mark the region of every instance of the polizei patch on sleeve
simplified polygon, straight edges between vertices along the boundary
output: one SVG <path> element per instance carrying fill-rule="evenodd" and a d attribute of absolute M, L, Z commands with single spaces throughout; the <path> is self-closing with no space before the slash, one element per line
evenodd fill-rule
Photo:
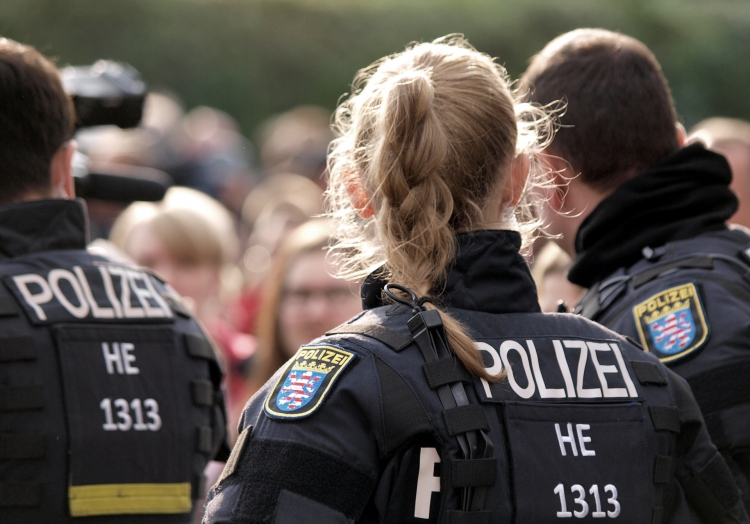
<path fill-rule="evenodd" d="M 353 352 L 333 345 L 305 345 L 300 348 L 295 356 L 277 381 L 265 404 L 265 411 L 271 418 L 302 418 L 310 415 L 320 406 L 344 370 L 358 355 Z"/>
<path fill-rule="evenodd" d="M 646 350 L 653 353 L 663 362 L 670 362 L 684 357 L 701 347 L 707 339 L 709 331 L 704 312 L 696 286 L 691 282 L 661 292 L 636 305 L 633 309 L 634 318 L 642 344 Z"/>

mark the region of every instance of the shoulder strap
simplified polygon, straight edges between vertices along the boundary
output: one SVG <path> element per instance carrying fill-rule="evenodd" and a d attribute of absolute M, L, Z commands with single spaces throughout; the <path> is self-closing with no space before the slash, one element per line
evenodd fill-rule
<path fill-rule="evenodd" d="M 595 320 L 601 311 L 606 300 L 632 282 L 634 290 L 668 272 L 678 269 L 714 269 L 716 259 L 726 262 L 750 283 L 750 247 L 739 250 L 736 257 L 717 253 L 700 253 L 694 254 L 660 264 L 657 263 L 636 273 L 619 276 L 605 281 L 589 289 L 576 307 L 573 313 Z M 658 249 L 644 248 L 644 259 L 657 261 L 664 253 L 664 249 Z M 735 296 L 736 290 L 728 289 Z M 743 297 L 739 298 L 744 301 Z"/>
<path fill-rule="evenodd" d="M 343 324 L 325 333 L 326 335 L 347 334 L 357 334 L 369 337 L 379 341 L 394 351 L 399 352 L 414 342 L 412 338 L 378 324 Z"/>
<path fill-rule="evenodd" d="M 496 465 L 494 446 L 488 434 L 489 426 L 482 406 L 470 404 L 462 381 L 472 380 L 467 371 L 452 371 L 462 367 L 450 349 L 441 316 L 437 310 L 427 310 L 424 306 L 425 299 L 418 299 L 414 293 L 401 286 L 387 284 L 384 290 L 386 294 L 397 302 L 409 307 L 414 314 L 408 321 L 410 331 L 425 360 L 424 369 L 431 389 L 436 391 L 444 409 L 443 415 L 449 434 L 457 439 L 463 458 L 449 461 L 451 487 L 462 489 L 462 506 L 460 511 L 448 511 L 448 522 L 485 522 L 490 514 L 484 511 L 487 488 L 494 485 Z M 408 301 L 393 294 L 393 288 L 405 293 L 412 299 Z"/>

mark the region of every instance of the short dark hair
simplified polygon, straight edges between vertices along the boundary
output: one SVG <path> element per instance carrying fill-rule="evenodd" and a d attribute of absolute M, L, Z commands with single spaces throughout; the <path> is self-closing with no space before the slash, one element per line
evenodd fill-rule
<path fill-rule="evenodd" d="M 543 106 L 560 100 L 566 107 L 560 121 L 561 126 L 551 147 L 579 173 L 584 183 L 601 190 L 611 189 L 662 160 L 680 148 L 675 129 L 677 118 L 667 82 L 655 57 L 645 45 L 632 37 L 601 29 L 579 29 L 560 36 L 552 41 L 532 59 L 529 67 L 522 77 L 519 88 L 528 92 L 528 99 Z"/>
<path fill-rule="evenodd" d="M 72 135 L 74 120 L 74 111 L 70 97 L 65 92 L 57 69 L 53 63 L 33 48 L 8 39 L 0 38 L 0 202 L 11 202 L 29 191 L 44 189 L 51 187 L 50 166 L 53 155 Z"/>

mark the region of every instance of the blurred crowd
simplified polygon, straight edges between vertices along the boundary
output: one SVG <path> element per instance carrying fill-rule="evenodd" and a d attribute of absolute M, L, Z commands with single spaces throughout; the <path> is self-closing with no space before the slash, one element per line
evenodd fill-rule
<path fill-rule="evenodd" d="M 319 217 L 324 207 L 326 155 L 331 136 L 329 110 L 313 106 L 300 106 L 263 122 L 256 137 L 257 147 L 241 134 L 237 123 L 230 115 L 211 107 L 199 107 L 186 112 L 174 95 L 154 92 L 147 97 L 142 124 L 136 129 L 123 130 L 115 127 L 91 128 L 78 133 L 77 141 L 95 169 L 127 174 L 129 168 L 159 170 L 173 184 L 160 203 L 136 202 L 128 205 L 88 199 L 93 245 L 130 259 L 154 271 L 179 293 L 213 339 L 224 363 L 229 435 L 236 435 L 237 421 L 247 400 L 296 352 L 297 348 L 347 320 L 361 310 L 358 284 L 336 279 L 336 263 L 326 254 L 333 235 L 329 221 Z M 750 228 L 750 124 L 735 119 L 711 118 L 692 128 L 689 139 L 701 142 L 726 156 L 734 172 L 733 188 L 743 204 L 731 222 Z M 568 312 L 586 291 L 566 280 L 571 258 L 550 239 L 541 236 L 528 256 L 543 312 Z"/>
<path fill-rule="evenodd" d="M 246 401 L 295 353 L 299 346 L 335 327 L 361 310 L 358 285 L 334 278 L 337 268 L 326 252 L 332 233 L 329 222 L 322 218 L 327 146 L 332 138 L 327 109 L 305 105 L 268 119 L 259 129 L 257 150 L 240 132 L 236 121 L 223 111 L 203 106 L 186 112 L 174 96 L 154 92 L 147 97 L 142 124 L 136 129 L 105 127 L 86 129 L 76 136 L 81 151 L 89 157 L 92 170 L 139 176 L 145 168 L 158 171 L 173 184 L 161 202 L 135 202 L 129 205 L 88 199 L 92 246 L 118 256 L 125 256 L 156 273 L 178 292 L 212 338 L 222 357 L 225 370 L 225 389 L 230 436 L 235 434 L 238 418 Z"/>

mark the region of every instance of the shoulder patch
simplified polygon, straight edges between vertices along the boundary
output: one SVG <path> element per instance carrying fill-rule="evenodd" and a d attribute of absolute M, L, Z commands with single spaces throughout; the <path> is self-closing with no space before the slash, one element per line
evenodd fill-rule
<path fill-rule="evenodd" d="M 709 328 L 697 288 L 694 283 L 686 283 L 663 291 L 650 297 L 633 308 L 633 314 L 641 342 L 646 351 L 652 352 L 663 362 L 671 362 L 682 358 L 703 346 L 708 336 Z"/>
<path fill-rule="evenodd" d="M 301 418 L 309 416 L 319 407 L 342 373 L 358 356 L 355 352 L 332 345 L 303 345 L 280 376 L 265 403 L 264 409 L 267 415 L 273 418 Z"/>

